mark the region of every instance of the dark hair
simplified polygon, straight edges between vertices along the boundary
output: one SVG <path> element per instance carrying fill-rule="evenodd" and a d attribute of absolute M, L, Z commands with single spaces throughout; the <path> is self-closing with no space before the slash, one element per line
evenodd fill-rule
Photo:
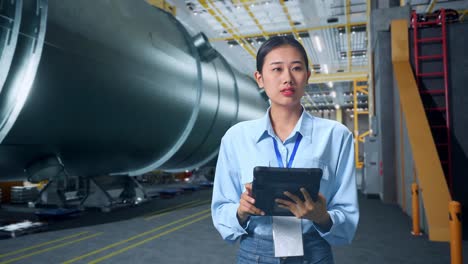
<path fill-rule="evenodd" d="M 273 36 L 263 43 L 259 49 L 256 58 L 257 71 L 262 73 L 262 69 L 266 55 L 274 49 L 278 47 L 287 45 L 291 46 L 295 48 L 302 54 L 307 70 L 309 70 L 308 59 L 306 52 L 304 48 L 295 38 L 286 36 Z"/>

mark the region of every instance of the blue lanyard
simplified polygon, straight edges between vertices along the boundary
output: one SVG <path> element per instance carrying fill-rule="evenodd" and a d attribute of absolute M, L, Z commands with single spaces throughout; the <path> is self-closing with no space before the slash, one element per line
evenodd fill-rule
<path fill-rule="evenodd" d="M 298 133 L 293 150 L 290 158 L 287 165 L 287 168 L 291 168 L 293 162 L 299 145 L 302 138 L 302 135 Z M 281 155 L 278 148 L 277 141 L 272 137 L 273 142 L 277 159 L 279 167 L 284 167 L 284 166 Z"/>

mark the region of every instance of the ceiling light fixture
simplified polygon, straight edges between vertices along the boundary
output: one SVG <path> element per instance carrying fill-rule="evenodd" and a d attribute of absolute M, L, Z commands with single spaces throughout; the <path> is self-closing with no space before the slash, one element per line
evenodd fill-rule
<path fill-rule="evenodd" d="M 322 52 L 322 48 L 321 41 L 319 37 L 320 36 L 315 35 L 314 38 L 315 45 L 318 51 L 321 52 Z"/>
<path fill-rule="evenodd" d="M 333 91 L 330 93 L 331 97 L 336 98 L 336 93 L 337 92 Z"/>
<path fill-rule="evenodd" d="M 324 64 L 323 67 L 323 72 L 327 74 L 329 73 L 327 64 Z"/>
<path fill-rule="evenodd" d="M 327 84 L 329 88 L 333 88 L 333 82 L 329 81 L 328 83 L 327 81 Z"/>

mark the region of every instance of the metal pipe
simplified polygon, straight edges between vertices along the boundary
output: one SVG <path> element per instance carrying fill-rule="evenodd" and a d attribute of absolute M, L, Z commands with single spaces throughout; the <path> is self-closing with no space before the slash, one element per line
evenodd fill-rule
<path fill-rule="evenodd" d="M 103 1 L 84 0 L 80 1 L 68 0 L 54 1 L 39 0 L 28 2 L 23 8 L 20 35 L 7 79 L 16 79 L 23 70 L 35 74 L 29 93 L 21 93 L 27 86 L 25 82 L 15 88 L 7 80 L 0 95 L 0 113 L 7 112 L 11 105 L 19 114 L 10 118 L 11 129 L 1 129 L 5 136 L 0 139 L 0 163 L 1 179 L 26 179 L 24 168 L 33 162 L 49 156 L 55 156 L 60 158 L 71 176 L 92 176 L 108 174 L 117 175 L 137 175 L 156 169 L 186 170 L 201 166 L 216 157 L 221 137 L 228 128 L 238 122 L 263 116 L 268 104 L 261 96 L 255 82 L 232 68 L 220 54 L 213 50 L 204 36 L 191 37 L 180 23 L 169 14 L 153 7 L 144 1 L 123 0 Z M 27 98 L 24 103 L 8 94 L 17 94 Z M 34 24 L 38 30 L 37 37 L 28 31 L 34 32 Z M 46 36 L 41 42 L 41 31 Z M 27 44 L 34 48 L 28 51 Z M 34 62 L 39 63 L 34 70 Z M 33 51 L 40 54 L 34 57 Z"/>
<path fill-rule="evenodd" d="M 22 12 L 22 0 L 16 1 L 2 1 L 0 4 L 0 15 L 3 19 L 3 21 L 0 33 L 0 65 L 3 65 L 0 69 L 0 94 L 7 78 L 8 74 L 13 58 L 18 38 L 19 31 Z"/>

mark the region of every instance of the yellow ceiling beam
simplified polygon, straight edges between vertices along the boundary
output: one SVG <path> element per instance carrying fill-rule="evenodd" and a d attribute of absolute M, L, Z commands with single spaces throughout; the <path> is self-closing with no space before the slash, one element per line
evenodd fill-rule
<path fill-rule="evenodd" d="M 367 90 L 366 91 L 367 87 L 366 85 L 366 89 L 365 89 L 361 87 L 357 87 L 356 90 L 367 95 L 368 95 L 368 91 Z"/>
<path fill-rule="evenodd" d="M 294 37 L 305 47 L 305 46 L 298 32 L 290 15 L 287 7 L 284 1 L 285 0 L 280 0 L 280 3 L 282 7 L 283 11 L 286 16 L 293 33 Z M 309 71 L 310 69 L 313 77 L 315 74 L 312 69 L 313 69 L 313 64 L 312 60 L 308 54 L 307 55 L 309 63 Z"/>
<path fill-rule="evenodd" d="M 468 10 L 460 10 L 462 11 L 458 11 L 460 15 L 459 19 L 461 23 L 462 22 L 464 21 L 464 19 L 468 13 Z"/>
<path fill-rule="evenodd" d="M 345 5 L 346 13 L 346 26 L 347 44 L 347 51 L 348 67 L 348 71 L 351 72 L 352 71 L 352 67 L 351 62 L 352 62 L 351 57 L 351 32 L 350 17 L 351 5 L 350 0 L 346 0 L 346 7 Z"/>
<path fill-rule="evenodd" d="M 345 24 L 337 24 L 333 25 L 326 25 L 314 27 L 310 27 L 301 29 L 298 29 L 298 32 L 303 32 L 321 30 L 325 29 L 336 28 L 344 27 L 347 25 Z M 350 23 L 351 26 L 355 26 L 366 25 L 366 22 L 353 22 L 355 23 Z"/>
<path fill-rule="evenodd" d="M 244 7 L 244 8 L 249 15 L 255 23 L 261 32 L 264 37 L 267 38 L 268 36 L 268 35 L 265 31 L 263 27 L 253 13 L 250 9 L 249 4 L 245 2 L 248 2 L 248 0 L 240 0 L 240 1 Z"/>
<path fill-rule="evenodd" d="M 299 35 L 297 31 L 290 15 L 287 7 L 284 1 L 285 0 L 280 0 L 280 3 L 282 7 L 283 11 L 287 18 L 289 24 L 296 39 L 300 39 Z"/>
<path fill-rule="evenodd" d="M 368 72 L 346 72 L 342 73 L 322 74 L 317 74 L 312 77 L 309 78 L 309 83 L 313 84 L 316 83 L 325 83 L 331 81 L 339 81 L 337 82 L 344 81 L 351 81 L 359 79 L 364 79 L 368 77 Z"/>
<path fill-rule="evenodd" d="M 369 100 L 368 107 L 370 113 L 369 126 L 369 127 L 373 127 L 372 126 L 373 119 L 371 117 L 375 116 L 374 95 L 374 91 L 373 82 L 374 78 L 373 67 L 374 67 L 373 62 L 373 53 L 371 47 L 371 37 L 372 39 L 370 27 L 371 17 L 370 18 L 371 12 L 371 0 L 366 0 L 366 14 L 367 24 L 366 28 L 367 42 L 367 52 L 368 66 L 367 70 L 369 73 L 368 81 L 369 83 L 369 92 L 370 90 L 368 102 Z M 405 1 L 402 1 L 403 6 L 406 4 Z M 354 69 L 356 68 L 355 66 Z"/>
<path fill-rule="evenodd" d="M 175 6 L 168 3 L 167 1 L 163 0 L 146 0 L 147 3 L 167 12 L 168 12 L 174 16 L 176 16 L 176 8 Z"/>
<path fill-rule="evenodd" d="M 238 34 L 232 30 L 233 26 L 232 25 L 229 21 L 215 5 L 212 1 L 213 0 L 199 0 L 199 2 L 208 13 L 220 23 L 222 27 L 226 29 L 228 33 L 232 35 L 233 39 L 237 41 L 251 56 L 255 58 L 256 56 L 256 49 L 249 42 L 242 38 L 238 36 Z M 211 9 L 208 4 L 208 2 L 212 7 Z"/>
<path fill-rule="evenodd" d="M 426 10 L 426 13 L 430 13 L 432 12 L 434 8 L 436 3 L 437 3 L 437 0 L 432 0 Z"/>
<path fill-rule="evenodd" d="M 304 28 L 298 29 L 296 27 L 296 31 L 298 34 L 303 33 L 307 33 L 310 31 L 316 31 L 325 29 L 336 28 L 345 27 L 348 25 L 346 24 L 338 24 L 336 25 L 328 25 L 313 27 Z M 285 30 L 281 31 L 275 31 L 265 32 L 268 36 L 277 35 L 292 34 L 294 33 L 290 30 Z M 237 36 L 244 38 L 252 38 L 261 37 L 264 35 L 262 34 L 254 33 L 256 34 L 251 34 L 239 35 Z M 234 39 L 231 37 L 221 37 L 219 38 L 212 38 L 208 39 L 212 42 L 217 41 L 229 41 Z M 356 22 L 354 23 L 350 23 L 350 26 L 359 26 L 366 25 L 366 23 L 360 22 Z"/>

